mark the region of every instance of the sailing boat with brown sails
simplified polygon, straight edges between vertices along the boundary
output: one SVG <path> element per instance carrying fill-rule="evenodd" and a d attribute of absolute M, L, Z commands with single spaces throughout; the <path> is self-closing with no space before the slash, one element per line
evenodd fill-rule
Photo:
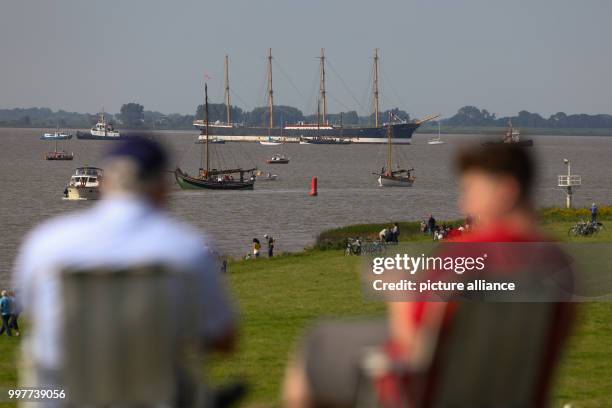
<path fill-rule="evenodd" d="M 239 168 L 233 169 L 211 169 L 210 164 L 209 145 L 211 144 L 209 138 L 209 113 L 207 89 L 207 85 L 205 82 L 205 130 L 204 157 L 201 156 L 201 164 L 198 176 L 191 176 L 177 167 L 174 172 L 177 183 L 183 189 L 202 189 L 225 190 L 245 190 L 254 188 L 256 168 L 246 169 Z"/>

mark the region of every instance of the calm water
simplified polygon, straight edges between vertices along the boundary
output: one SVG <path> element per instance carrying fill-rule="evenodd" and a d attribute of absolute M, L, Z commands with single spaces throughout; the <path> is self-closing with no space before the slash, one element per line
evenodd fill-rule
<path fill-rule="evenodd" d="M 279 251 L 296 251 L 312 243 L 318 232 L 328 228 L 356 223 L 418 219 L 426 217 L 430 212 L 440 219 L 458 217 L 456 181 L 452 169 L 452 157 L 459 145 L 474 138 L 470 136 L 446 135 L 447 145 L 427 146 L 428 135 L 416 135 L 411 146 L 398 147 L 398 157 L 403 166 L 415 167 L 417 179 L 413 188 L 379 189 L 371 172 L 381 168 L 385 161 L 386 147 L 359 145 L 337 146 L 287 144 L 283 151 L 292 159 L 289 165 L 266 166 L 265 159 L 281 149 L 252 143 L 230 143 L 214 146 L 213 160 L 245 166 L 255 165 L 279 175 L 278 181 L 256 183 L 255 191 L 235 192 L 181 191 L 175 186 L 171 194 L 170 209 L 175 216 L 204 230 L 215 239 L 220 250 L 230 255 L 240 256 L 248 253 L 251 239 L 268 233 L 276 237 Z M 111 142 L 71 140 L 67 147 L 75 153 L 74 162 L 50 162 L 43 160 L 43 154 L 53 147 L 51 143 L 38 140 L 41 130 L 23 129 L 0 129 L 0 228 L 0 286 L 6 285 L 17 249 L 25 233 L 43 220 L 62 213 L 91 206 L 94 202 L 68 202 L 61 199 L 64 186 L 77 165 L 100 165 L 102 154 Z M 572 171 L 583 176 L 583 185 L 575 196 L 575 204 L 583 207 L 593 202 L 612 203 L 612 173 L 610 163 L 612 138 L 536 136 L 536 149 L 540 170 L 537 197 L 539 205 L 560 205 L 564 203 L 564 194 L 556 188 L 556 176 L 566 171 L 562 159 L 566 157 L 572 159 Z M 199 166 L 201 146 L 193 144 L 196 132 L 160 132 L 155 135 L 172 150 L 175 163 L 192 172 Z M 312 175 L 319 179 L 319 197 L 309 197 L 307 193 Z"/>

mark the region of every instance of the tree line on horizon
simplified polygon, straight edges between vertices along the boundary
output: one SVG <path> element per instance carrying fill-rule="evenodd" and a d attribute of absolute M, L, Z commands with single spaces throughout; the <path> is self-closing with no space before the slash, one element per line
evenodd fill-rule
<path fill-rule="evenodd" d="M 474 106 L 464 106 L 454 115 L 441 121 L 444 125 L 450 127 L 505 127 L 510 119 L 515 127 L 534 128 L 612 128 L 612 114 L 568 114 L 560 112 L 545 118 L 539 114 L 522 110 L 515 116 L 499 117 L 485 109 L 480 109 Z M 53 111 L 48 108 L 16 108 L 12 109 L 0 109 L 0 127 L 34 127 L 87 128 L 96 123 L 99 118 L 99 114 L 68 112 L 63 110 Z M 114 122 L 120 127 L 136 129 L 192 129 L 194 120 L 204 118 L 204 105 L 197 105 L 194 115 L 166 114 L 160 112 L 145 110 L 143 105 L 136 103 L 122 104 L 119 114 L 106 114 L 108 120 Z M 269 122 L 269 107 L 257 107 L 250 111 L 244 110 L 237 106 L 231 106 L 231 122 L 252 126 L 267 126 Z M 317 114 L 305 114 L 297 108 L 284 105 L 274 106 L 274 125 L 293 124 L 298 122 L 317 123 Z M 327 114 L 328 123 L 335 125 L 357 126 L 368 126 L 374 124 L 374 115 L 360 116 L 355 110 L 339 113 Z M 209 119 L 211 123 L 226 121 L 226 105 L 219 103 L 209 103 Z M 381 122 L 387 122 L 392 115 L 403 120 L 410 120 L 410 115 L 398 107 L 380 112 Z"/>

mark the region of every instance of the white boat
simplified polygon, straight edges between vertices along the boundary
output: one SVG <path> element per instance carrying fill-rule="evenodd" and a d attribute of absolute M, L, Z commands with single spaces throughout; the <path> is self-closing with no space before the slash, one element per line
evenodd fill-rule
<path fill-rule="evenodd" d="M 211 144 L 225 144 L 225 140 L 220 139 L 215 137 L 211 138 L 210 137 L 208 143 Z M 205 144 L 206 142 L 206 135 L 201 134 L 198 136 L 198 140 L 197 138 L 196 143 L 201 144 Z"/>
<path fill-rule="evenodd" d="M 276 146 L 282 144 L 282 142 L 280 139 L 276 139 L 271 137 L 268 137 L 267 140 L 260 140 L 260 142 L 258 142 L 262 145 L 269 146 Z"/>
<path fill-rule="evenodd" d="M 74 175 L 73 174 L 64 191 L 64 200 L 95 200 L 99 199 L 100 193 L 99 187 L 103 176 L 103 170 L 99 168 L 86 166 L 85 167 L 77 168 Z"/>
<path fill-rule="evenodd" d="M 89 132 L 77 132 L 77 138 L 80 139 L 105 140 L 119 140 L 121 136 L 120 132 L 114 129 L 113 124 L 106 122 L 104 111 L 100 115 L 100 120 L 91 128 Z"/>
<path fill-rule="evenodd" d="M 428 144 L 433 145 L 438 145 L 445 144 L 446 142 L 442 140 L 441 141 L 440 122 L 438 119 L 438 133 L 437 137 L 433 138 L 428 141 Z"/>
<path fill-rule="evenodd" d="M 51 133 L 51 132 L 44 133 L 40 138 L 42 140 L 68 140 L 72 138 L 73 136 L 72 134 L 60 131 L 58 128 L 56 131 Z"/>
<path fill-rule="evenodd" d="M 259 170 L 254 174 L 254 175 L 258 181 L 272 181 L 277 180 L 278 176 L 278 175 L 270 173 L 271 172 L 266 172 Z"/>

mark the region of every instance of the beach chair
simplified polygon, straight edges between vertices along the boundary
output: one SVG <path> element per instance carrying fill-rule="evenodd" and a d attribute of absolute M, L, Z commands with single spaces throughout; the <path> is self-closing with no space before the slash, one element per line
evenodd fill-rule
<path fill-rule="evenodd" d="M 182 339 L 189 336 L 191 328 L 195 327 L 191 305 L 186 304 L 192 297 L 186 295 L 190 285 L 186 274 L 178 274 L 159 266 L 145 266 L 140 268 L 120 269 L 70 270 L 62 272 L 63 312 L 63 344 L 64 362 L 61 377 L 70 406 L 106 407 L 159 406 L 176 406 L 179 378 L 178 350 Z"/>
<path fill-rule="evenodd" d="M 422 362 L 423 366 L 410 366 L 389 360 L 379 349 L 369 352 L 363 360 L 363 375 L 358 392 L 356 406 L 363 407 L 380 406 L 374 385 L 376 379 L 387 373 L 406 380 L 402 382 L 402 407 L 437 408 L 456 407 L 505 408 L 542 406 L 542 388 L 550 374 L 551 368 L 546 360 L 551 335 L 555 334 L 552 329 L 560 303 L 498 303 L 466 302 L 459 304 L 449 324 L 442 330 L 438 340 L 431 339 L 435 344 L 430 360 Z"/>

